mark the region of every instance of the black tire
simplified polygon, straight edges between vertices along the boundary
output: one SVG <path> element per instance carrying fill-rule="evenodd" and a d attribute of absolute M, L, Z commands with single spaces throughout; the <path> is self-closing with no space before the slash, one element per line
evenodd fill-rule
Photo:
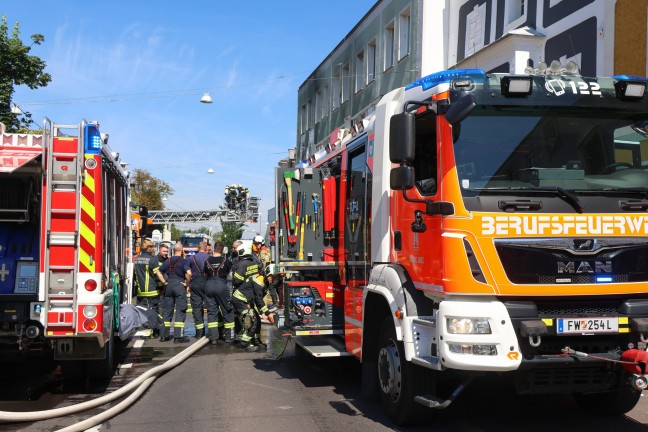
<path fill-rule="evenodd" d="M 377 382 L 382 402 L 390 418 L 397 424 L 402 426 L 426 423 L 430 421 L 434 412 L 428 408 L 414 401 L 415 396 L 420 396 L 434 392 L 433 371 L 426 370 L 405 360 L 403 344 L 397 338 L 392 318 L 387 316 L 382 324 L 379 339 L 377 366 Z"/>
<path fill-rule="evenodd" d="M 105 350 L 106 354 L 105 358 L 100 360 L 87 360 L 87 377 L 91 379 L 100 379 L 102 380 L 111 378 L 113 374 L 114 360 L 114 352 L 115 338 L 111 335 L 110 340 L 106 342 Z"/>
<path fill-rule="evenodd" d="M 582 409 L 593 414 L 604 416 L 616 416 L 623 415 L 632 410 L 640 400 L 642 392 L 634 389 L 629 386 L 610 392 L 596 393 L 589 393 L 573 394 L 575 400 Z"/>

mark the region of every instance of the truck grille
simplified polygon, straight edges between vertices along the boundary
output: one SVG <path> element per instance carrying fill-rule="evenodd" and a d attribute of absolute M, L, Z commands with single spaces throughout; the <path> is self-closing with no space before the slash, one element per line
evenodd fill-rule
<path fill-rule="evenodd" d="M 648 282 L 648 240 L 641 238 L 615 239 L 591 239 L 595 246 L 590 252 L 577 249 L 579 239 L 568 239 L 496 240 L 495 246 L 505 271 L 510 281 L 516 284 L 590 284 L 600 282 L 596 278 L 606 277 L 605 283 L 634 282 Z"/>
<path fill-rule="evenodd" d="M 517 391 L 522 394 L 562 393 L 563 392 L 579 392 L 610 389 L 614 385 L 614 380 L 609 371 L 601 367 L 581 367 L 547 368 L 539 368 L 526 371 L 519 371 L 514 381 Z"/>

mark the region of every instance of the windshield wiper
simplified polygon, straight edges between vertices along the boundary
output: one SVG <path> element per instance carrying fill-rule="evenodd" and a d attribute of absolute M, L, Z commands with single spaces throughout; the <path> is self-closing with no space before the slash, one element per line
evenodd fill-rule
<path fill-rule="evenodd" d="M 526 193 L 545 193 L 549 192 L 571 205 L 578 213 L 583 213 L 584 207 L 578 198 L 574 193 L 559 186 L 548 186 L 544 187 L 535 187 L 531 188 L 521 187 L 506 187 L 484 188 L 472 188 L 469 190 L 484 192 L 510 192 L 517 193 L 521 192 Z"/>
<path fill-rule="evenodd" d="M 590 194 L 611 195 L 616 195 L 637 194 L 642 196 L 648 198 L 648 187 L 629 187 L 625 188 L 611 187 L 607 187 L 609 188 L 595 189 L 578 190 L 578 193 L 586 194 Z"/>

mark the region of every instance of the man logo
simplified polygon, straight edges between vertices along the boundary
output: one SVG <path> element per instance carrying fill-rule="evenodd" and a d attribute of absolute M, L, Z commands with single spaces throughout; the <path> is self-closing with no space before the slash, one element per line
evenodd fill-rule
<path fill-rule="evenodd" d="M 610 260 L 605 261 L 583 261 L 557 262 L 557 270 L 558 274 L 583 274 L 606 273 L 612 273 L 612 264 Z"/>

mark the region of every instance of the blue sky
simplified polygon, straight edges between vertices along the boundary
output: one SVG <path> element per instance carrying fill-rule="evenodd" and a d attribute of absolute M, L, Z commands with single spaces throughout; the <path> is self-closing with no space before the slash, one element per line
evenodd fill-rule
<path fill-rule="evenodd" d="M 131 168 L 141 168 L 168 182 L 175 191 L 166 203 L 169 210 L 209 210 L 222 205 L 225 185 L 235 183 L 248 187 L 252 195 L 261 197 L 262 225 L 250 226 L 247 234 L 265 227 L 265 214 L 273 204 L 273 170 L 277 162 L 296 144 L 297 88 L 374 4 L 376 0 L 313 0 L 241 1 L 205 0 L 181 2 L 167 0 L 147 1 L 117 0 L 94 2 L 75 0 L 3 0 L 2 12 L 11 27 L 18 20 L 23 41 L 28 44 L 32 33 L 42 33 L 46 41 L 30 51 L 45 61 L 53 80 L 47 87 L 34 90 L 18 86 L 13 101 L 32 114 L 39 125 L 45 115 L 57 123 L 76 124 L 83 119 L 100 121 L 101 132 L 110 134 L 109 144 Z M 215 103 L 199 104 L 200 95 L 209 91 Z M 208 168 L 214 168 L 215 174 L 207 174 Z"/>

